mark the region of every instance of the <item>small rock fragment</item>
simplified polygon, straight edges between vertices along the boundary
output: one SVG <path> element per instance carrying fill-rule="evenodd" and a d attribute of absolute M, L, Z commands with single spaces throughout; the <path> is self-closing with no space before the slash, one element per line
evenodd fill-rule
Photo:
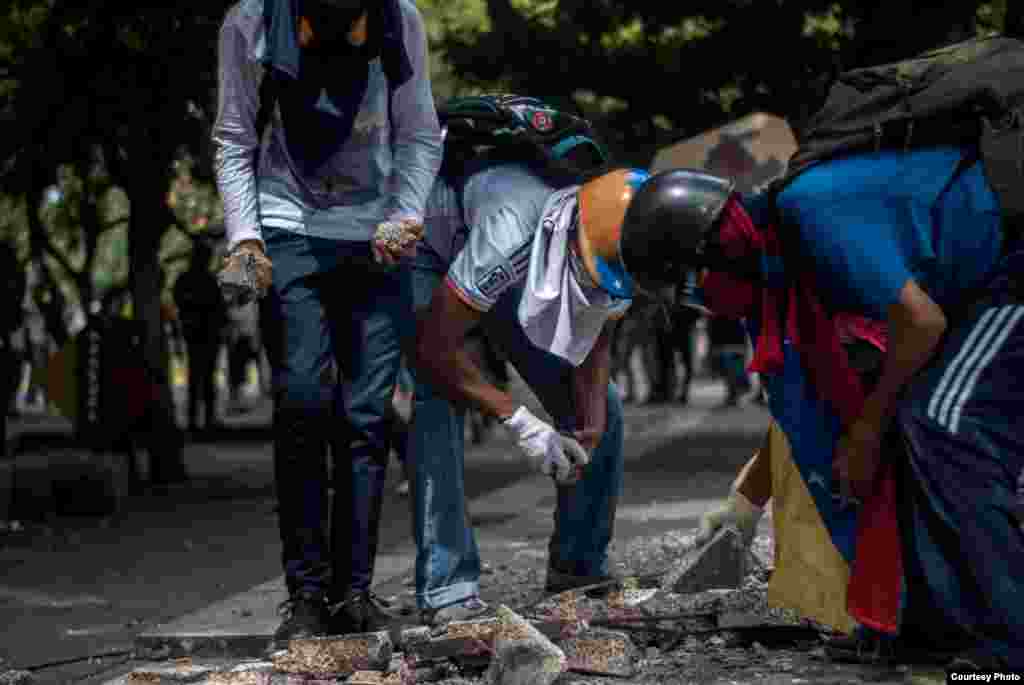
<path fill-rule="evenodd" d="M 593 628 L 581 632 L 575 637 L 562 643 L 569 668 L 576 672 L 582 672 L 590 674 L 628 678 L 636 675 L 639 652 L 628 635 L 615 631 Z"/>
<path fill-rule="evenodd" d="M 497 611 L 497 617 L 500 623 L 495 642 L 495 653 L 487 673 L 489 682 L 495 685 L 551 685 L 567 668 L 566 654 L 532 625 L 503 604 Z"/>
<path fill-rule="evenodd" d="M 676 569 L 666 576 L 663 583 L 663 588 L 682 594 L 696 593 L 713 589 L 732 589 L 741 587 L 745 578 L 748 560 L 741 534 L 733 527 L 724 527 L 709 542 L 686 553 Z"/>
<path fill-rule="evenodd" d="M 386 670 L 390 661 L 393 649 L 392 642 L 387 632 L 377 632 L 334 637 L 300 639 L 289 641 L 288 650 L 275 654 L 272 658 L 275 669 L 284 673 L 297 674 L 330 674 L 349 675 L 359 670 Z"/>

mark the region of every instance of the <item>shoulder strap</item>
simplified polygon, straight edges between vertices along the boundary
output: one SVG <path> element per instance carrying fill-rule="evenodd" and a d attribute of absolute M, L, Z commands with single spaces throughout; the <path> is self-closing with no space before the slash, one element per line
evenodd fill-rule
<path fill-rule="evenodd" d="M 258 98 L 259 104 L 255 123 L 257 138 L 257 145 L 254 155 L 254 171 L 258 176 L 260 168 L 260 161 L 265 133 L 269 125 L 272 114 L 276 106 L 277 96 L 276 80 L 271 69 L 265 68 L 258 90 Z"/>

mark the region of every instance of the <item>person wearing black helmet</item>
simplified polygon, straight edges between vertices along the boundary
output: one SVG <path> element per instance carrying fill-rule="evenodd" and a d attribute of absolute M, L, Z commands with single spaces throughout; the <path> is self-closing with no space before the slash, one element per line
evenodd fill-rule
<path fill-rule="evenodd" d="M 792 413 L 797 387 L 810 389 L 809 399 L 833 411 L 837 445 L 831 467 L 817 474 L 815 501 L 824 512 L 832 479 L 874 515 L 890 506 L 899 519 L 883 517 L 859 533 L 859 541 L 899 540 L 902 550 L 903 578 L 886 579 L 889 594 L 876 604 L 862 603 L 856 574 L 871 575 L 873 565 L 896 572 L 892 558 L 858 558 L 849 601 L 854 617 L 899 636 L 900 643 L 953 653 L 963 651 L 968 662 L 1024 668 L 1024 619 L 1019 599 L 1024 591 L 1024 535 L 1019 522 L 1018 482 L 1024 472 L 1024 436 L 1016 426 L 1024 402 L 1024 301 L 1018 275 L 1024 268 L 1024 248 L 1003 225 L 998 201 L 973 151 L 952 145 L 854 154 L 812 166 L 778 190 L 740 197 L 728 180 L 684 168 L 653 176 L 636 194 L 624 222 L 621 250 L 626 268 L 641 285 L 677 284 L 686 266 L 702 268 L 702 291 L 682 294 L 716 312 L 749 320 L 756 339 L 753 369 L 766 376 L 773 415 L 791 439 L 822 430 Z M 869 393 L 853 369 L 834 323 L 841 314 L 886 324 L 888 343 L 877 382 Z M 890 430 L 899 435 L 906 451 L 882 454 L 882 442 Z M 807 379 L 800 387 L 778 382 L 792 367 Z"/>

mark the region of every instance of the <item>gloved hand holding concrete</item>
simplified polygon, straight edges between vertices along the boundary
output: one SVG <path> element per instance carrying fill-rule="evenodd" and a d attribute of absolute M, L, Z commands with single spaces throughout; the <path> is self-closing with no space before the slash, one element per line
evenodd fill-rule
<path fill-rule="evenodd" d="M 254 241 L 245 241 L 238 245 L 224 260 L 222 268 L 218 275 L 218 281 L 225 299 L 229 306 L 244 306 L 254 300 L 263 297 L 272 284 L 272 263 L 266 256 L 261 245 Z"/>
<path fill-rule="evenodd" d="M 583 469 L 589 462 L 589 455 L 580 443 L 571 436 L 560 433 L 547 423 L 535 416 L 526 407 L 520 406 L 516 412 L 502 422 L 512 435 L 525 455 L 530 466 L 545 474 L 553 477 L 559 484 L 566 485 L 575 483 L 579 478 Z"/>
<path fill-rule="evenodd" d="M 372 244 L 374 257 L 377 262 L 392 265 L 402 258 L 410 258 L 415 256 L 417 246 L 424 234 L 424 226 L 422 222 L 412 219 L 404 219 L 397 221 L 386 221 L 378 225 Z"/>
<path fill-rule="evenodd" d="M 694 542 L 698 545 L 706 544 L 722 528 L 730 525 L 736 527 L 741 534 L 745 546 L 749 547 L 753 540 L 764 509 L 755 505 L 745 495 L 733 489 L 725 503 L 708 511 L 701 517 L 700 526 Z"/>

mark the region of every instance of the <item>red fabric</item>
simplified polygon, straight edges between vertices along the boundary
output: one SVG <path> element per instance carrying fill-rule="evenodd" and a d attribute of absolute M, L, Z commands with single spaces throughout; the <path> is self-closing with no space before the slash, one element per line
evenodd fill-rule
<path fill-rule="evenodd" d="M 725 272 L 714 271 L 707 274 L 702 285 L 705 299 L 711 311 L 716 315 L 734 319 L 741 319 L 747 317 L 755 308 L 759 290 L 748 280 L 743 279 Z"/>
<path fill-rule="evenodd" d="M 761 329 L 750 370 L 763 373 L 781 373 L 784 361 L 783 340 L 788 337 L 804 362 L 811 381 L 822 397 L 832 404 L 845 426 L 859 417 L 864 398 L 864 392 L 858 375 L 850 366 L 841 342 L 836 322 L 828 314 L 815 294 L 817 289 L 813 273 L 804 270 L 797 277 L 794 287 L 780 288 L 758 287 L 733 276 L 719 272 L 711 272 L 704 281 L 705 295 L 714 312 L 730 316 L 743 315 L 739 307 L 748 302 L 747 312 L 751 311 L 759 293 Z M 734 197 L 724 206 L 719 237 L 725 257 L 740 258 L 755 251 L 774 257 L 781 257 L 781 244 L 774 226 L 757 227 L 738 199 Z M 843 321 L 849 322 L 858 317 L 846 316 Z M 786 311 L 786 321 L 781 321 L 781 312 Z M 719 303 L 729 311 L 717 310 Z"/>
<path fill-rule="evenodd" d="M 877 631 L 893 634 L 897 633 L 903 570 L 902 565 L 902 546 L 896 514 L 896 485 L 893 464 L 882 461 L 872 495 L 862 506 L 858 514 L 856 547 L 847 592 L 847 610 L 856 621 Z"/>
<path fill-rule="evenodd" d="M 861 316 L 845 313 L 839 313 L 834 316 L 834 322 L 841 342 L 845 344 L 857 340 L 867 341 L 883 352 L 887 349 L 888 340 L 886 323 Z"/>
<path fill-rule="evenodd" d="M 887 345 L 887 329 L 885 324 L 852 314 L 829 316 L 816 294 L 818 290 L 813 273 L 805 270 L 797 274 L 795 283 L 785 288 L 761 287 L 761 329 L 750 370 L 763 373 L 781 373 L 784 361 L 783 342 L 787 336 L 799 354 L 810 380 L 820 396 L 831 404 L 846 428 L 860 417 L 865 397 L 865 390 L 842 345 L 844 338 L 865 339 L 884 351 Z M 847 598 L 850 615 L 864 625 L 883 632 L 896 633 L 903 571 L 900 539 L 896 516 L 896 487 L 892 465 L 883 463 L 877 476 L 876 486 L 859 514 L 856 549 Z M 729 257 L 743 257 L 752 250 L 762 250 L 768 256 L 780 256 L 782 247 L 774 226 L 757 227 L 738 199 L 733 197 L 724 209 L 720 236 L 723 252 Z M 709 274 L 704 283 L 705 295 L 714 310 L 716 302 L 736 309 L 749 300 L 751 312 L 756 298 L 756 286 L 725 275 Z M 785 322 L 780 319 L 783 310 L 787 313 Z"/>

